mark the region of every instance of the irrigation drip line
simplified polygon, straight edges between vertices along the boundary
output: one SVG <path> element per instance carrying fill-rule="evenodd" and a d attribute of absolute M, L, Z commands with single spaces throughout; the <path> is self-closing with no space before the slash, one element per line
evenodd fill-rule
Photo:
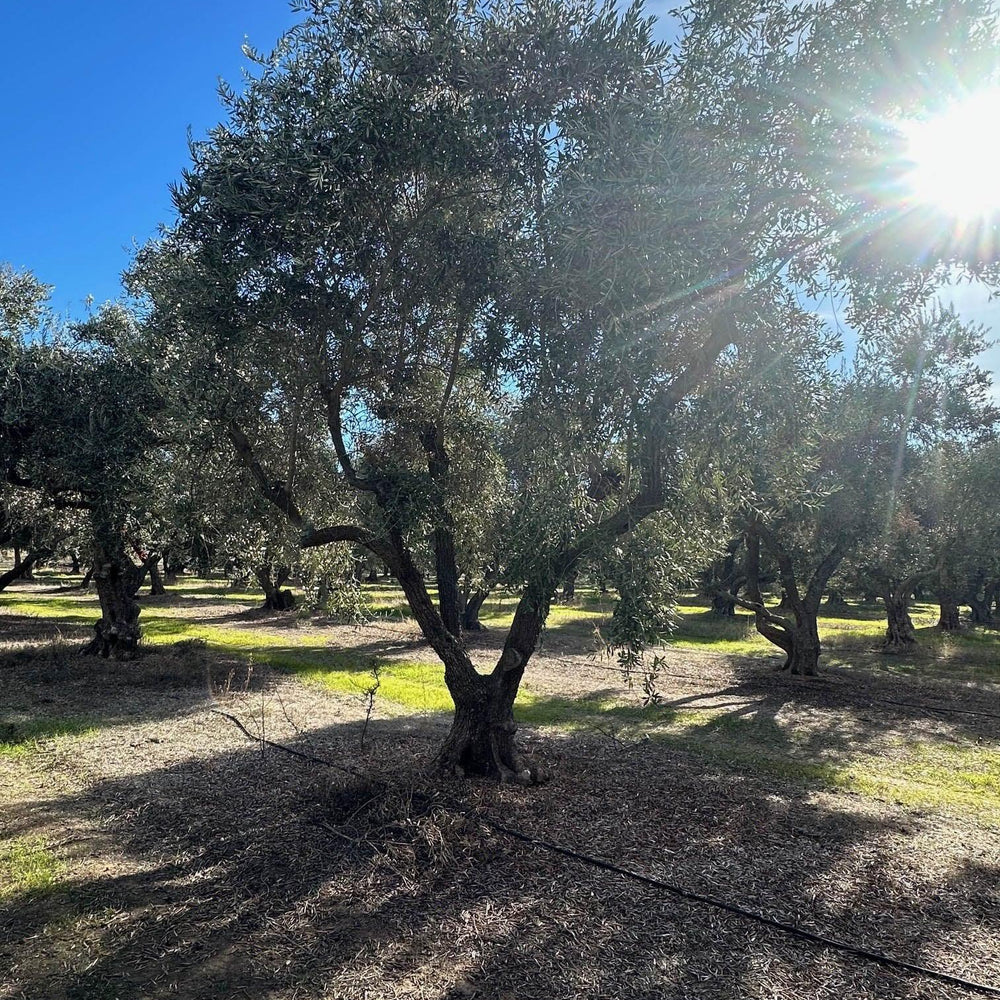
<path fill-rule="evenodd" d="M 677 884 L 624 867 L 602 858 L 589 855 L 502 824 L 483 813 L 475 812 L 450 797 L 442 797 L 444 803 L 471 818 L 477 819 L 495 831 L 536 848 L 560 855 L 597 869 L 617 874 L 691 902 L 709 906 L 782 932 L 787 935 L 816 945 L 850 954 L 882 966 L 926 977 L 980 995 L 1000 997 L 1000 988 L 890 956 L 883 953 L 825 936 L 714 896 L 698 893 Z M 253 735 L 235 715 L 216 709 L 210 710 L 232 721 L 253 742 L 284 752 L 301 759 L 337 770 L 364 779 L 364 774 L 335 762 Z"/>

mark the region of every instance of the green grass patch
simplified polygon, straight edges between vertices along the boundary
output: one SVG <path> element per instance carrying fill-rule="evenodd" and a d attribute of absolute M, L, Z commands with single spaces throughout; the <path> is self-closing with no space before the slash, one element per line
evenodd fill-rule
<path fill-rule="evenodd" d="M 58 881 L 64 870 L 64 866 L 45 846 L 43 841 L 37 838 L 19 838 L 4 844 L 0 844 L 0 901 L 18 896 L 43 893 L 52 889 Z"/>
<path fill-rule="evenodd" d="M 95 727 L 90 721 L 82 719 L 44 717 L 18 720 L 9 715 L 0 716 L 0 758 L 23 758 L 36 753 L 44 744 L 62 738 L 86 735 L 94 731 Z"/>

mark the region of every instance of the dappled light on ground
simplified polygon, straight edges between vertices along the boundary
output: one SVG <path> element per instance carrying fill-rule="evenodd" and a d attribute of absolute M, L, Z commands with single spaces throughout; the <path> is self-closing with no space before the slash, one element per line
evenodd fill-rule
<path fill-rule="evenodd" d="M 77 657 L 75 645 L 96 613 L 92 596 L 51 592 L 44 582 L 3 594 L 0 622 L 16 638 L 0 656 L 0 875 L 0 969 L 0 987 L 13 997 L 242 996 L 267 998 L 376 996 L 495 997 L 950 997 L 962 994 L 830 952 L 506 839 L 485 823 L 490 818 L 819 932 L 1000 984 L 1000 750 L 991 635 L 949 640 L 956 664 L 925 648 L 890 670 L 862 644 L 839 650 L 835 634 L 873 639 L 881 625 L 873 608 L 824 622 L 836 650 L 820 679 L 799 682 L 776 672 L 768 659 L 727 651 L 740 622 L 712 626 L 702 607 L 686 606 L 649 706 L 594 649 L 593 624 L 607 608 L 564 606 L 532 664 L 517 707 L 526 751 L 553 767 L 554 783 L 535 791 L 440 779 L 430 765 L 450 719 L 440 671 L 408 621 L 376 616 L 362 628 L 289 613 L 269 617 L 215 591 L 219 583 L 186 580 L 176 593 L 143 604 L 149 651 L 132 664 Z M 258 738 L 291 745 L 354 773 L 298 760 L 247 738 L 214 708 L 236 714 Z M 488 668 L 498 640 L 491 630 L 472 639 L 477 662 Z M 682 646 L 686 633 L 706 641 Z"/>

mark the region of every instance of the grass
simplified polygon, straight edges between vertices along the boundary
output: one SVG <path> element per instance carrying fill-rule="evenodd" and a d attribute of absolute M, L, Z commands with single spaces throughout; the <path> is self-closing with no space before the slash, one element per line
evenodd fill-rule
<path fill-rule="evenodd" d="M 530 682 L 519 691 L 517 717 L 527 724 L 573 732 L 611 730 L 619 739 L 651 738 L 698 755 L 724 767 L 822 788 L 847 790 L 912 805 L 959 809 L 994 818 L 1000 817 L 1000 750 L 937 741 L 856 748 L 833 724 L 826 730 L 784 724 L 760 714 L 652 705 L 644 708 L 629 694 L 592 694 L 578 698 L 543 695 L 531 689 Z M 269 630 L 263 622 L 252 629 L 190 620 L 196 606 L 149 604 L 141 616 L 146 642 L 156 645 L 197 638 L 218 653 L 243 656 L 297 676 L 307 683 L 336 694 L 365 695 L 379 674 L 378 703 L 411 712 L 448 712 L 453 706 L 437 661 L 373 659 L 352 650 L 332 649 L 322 632 Z M 934 673 L 991 678 L 1000 675 L 1000 634 L 971 632 L 945 636 L 935 629 L 936 608 L 922 603 L 912 609 L 922 646 L 911 658 L 877 658 L 881 668 L 900 673 Z M 727 656 L 770 656 L 777 651 L 754 631 L 749 614 L 722 621 L 691 599 L 678 608 L 679 623 L 669 645 Z M 820 618 L 820 633 L 830 660 L 848 664 L 875 645 L 885 629 L 879 607 L 853 606 L 849 612 Z M 95 621 L 100 612 L 95 597 L 19 593 L 0 596 L 4 611 L 77 624 Z M 0 718 L 0 756 L 14 757 L 32 753 L 46 740 L 88 732 L 87 723 L 69 718 L 4 724 Z M 612 608 L 608 596 L 583 590 L 572 605 L 554 604 L 548 628 L 586 631 L 605 618 Z M 371 608 L 402 612 L 406 605 L 396 588 L 365 584 L 362 589 Z M 511 595 L 500 594 L 483 609 L 483 621 L 500 629 L 511 622 L 515 601 Z M 237 598 L 223 584 L 185 579 L 179 583 L 180 597 Z M 885 753 L 891 752 L 892 766 L 887 769 Z M 254 594 L 240 594 L 244 600 L 257 600 Z"/>
<path fill-rule="evenodd" d="M 14 759 L 27 757 L 37 752 L 46 744 L 61 738 L 85 735 L 94 731 L 94 726 L 87 720 L 72 718 L 38 717 L 16 720 L 10 714 L 0 717 L 0 758 Z"/>
<path fill-rule="evenodd" d="M 62 873 L 64 867 L 39 838 L 19 838 L 4 844 L 0 844 L 0 901 L 20 896 L 40 894 L 52 890 Z"/>

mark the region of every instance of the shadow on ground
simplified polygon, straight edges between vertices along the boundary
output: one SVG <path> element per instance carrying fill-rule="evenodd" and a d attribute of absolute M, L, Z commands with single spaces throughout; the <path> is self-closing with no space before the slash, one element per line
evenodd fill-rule
<path fill-rule="evenodd" d="M 970 827 L 940 826 L 934 815 L 842 801 L 768 775 L 756 776 L 655 743 L 628 746 L 595 737 L 526 736 L 529 749 L 555 767 L 556 781 L 542 789 L 527 790 L 440 778 L 428 768 L 447 721 L 437 715 L 373 721 L 362 751 L 357 720 L 311 728 L 296 744 L 357 773 L 322 767 L 249 742 L 234 745 L 231 722 L 206 713 L 205 677 L 225 677 L 233 665 L 190 645 L 133 664 L 80 666 L 61 655 L 13 654 L 0 661 L 6 688 L 51 699 L 56 715 L 89 706 L 91 720 L 115 723 L 126 710 L 159 722 L 167 740 L 138 746 L 116 773 L 100 774 L 65 795 L 37 791 L 10 805 L 3 815 L 3 837 L 54 841 L 56 830 L 74 831 L 61 850 L 67 875 L 48 892 L 15 894 L 0 904 L 0 975 L 0 994 L 11 998 L 232 997 L 277 1000 L 308 997 L 562 998 L 941 997 L 963 996 L 955 990 L 786 938 L 775 931 L 503 837 L 483 820 L 488 817 L 836 937 L 1000 983 L 996 837 Z M 743 677 L 734 693 L 760 695 L 764 717 L 787 695 Z M 230 709 L 248 718 L 260 694 L 256 691 L 226 699 Z M 187 747 L 178 760 L 163 760 L 171 743 Z M 88 750 L 99 772 L 101 736 Z M 848 697 L 832 685 L 822 698 Z"/>

